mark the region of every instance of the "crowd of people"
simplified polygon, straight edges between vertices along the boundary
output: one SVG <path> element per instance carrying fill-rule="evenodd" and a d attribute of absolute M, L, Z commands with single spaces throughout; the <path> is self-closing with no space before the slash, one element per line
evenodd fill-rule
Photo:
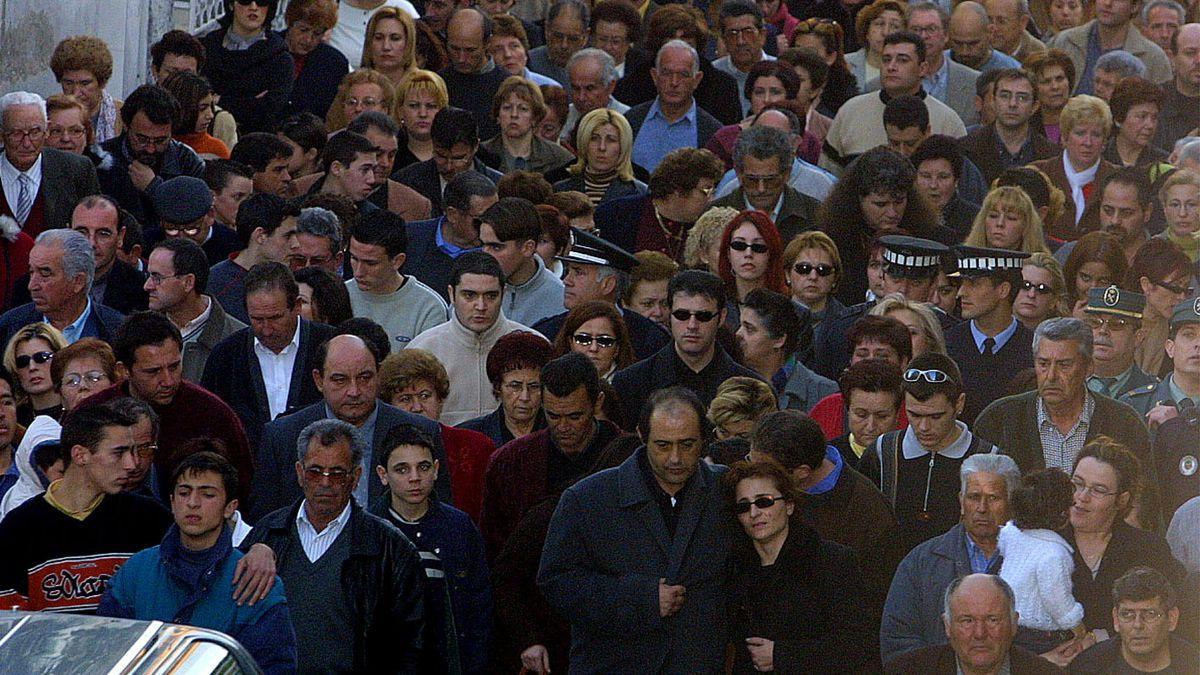
<path fill-rule="evenodd" d="M 216 28 L 200 36 L 173 29 L 151 46 L 146 85 L 110 92 L 114 46 L 88 35 L 64 38 L 48 57 L 61 93 L 0 95 L 0 607 L 170 621 L 220 630 L 239 640 L 265 672 L 546 673 L 1200 673 L 1200 4 L 1193 0 L 702 0 L 683 3 L 635 0 L 227 0 Z"/>

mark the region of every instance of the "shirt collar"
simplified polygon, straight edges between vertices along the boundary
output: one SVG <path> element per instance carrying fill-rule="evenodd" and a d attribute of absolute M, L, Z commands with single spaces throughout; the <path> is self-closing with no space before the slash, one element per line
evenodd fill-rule
<path fill-rule="evenodd" d="M 940 89 L 940 85 L 948 82 L 949 59 L 943 56 L 942 65 L 938 70 L 922 79 L 930 85 L 930 89 L 935 90 Z"/>
<path fill-rule="evenodd" d="M 688 110 L 683 117 L 673 122 L 668 122 L 668 124 L 675 124 L 686 119 L 689 123 L 694 124 L 696 119 L 696 112 L 697 108 L 694 96 L 693 95 L 691 104 Z M 650 109 L 647 115 L 647 119 L 651 119 L 657 117 L 667 121 L 661 111 L 659 98 L 657 96 L 653 101 Z"/>
<path fill-rule="evenodd" d="M 264 352 L 268 352 L 272 355 L 281 357 L 287 355 L 291 352 L 297 350 L 299 346 L 300 336 L 301 320 L 297 319 L 296 328 L 291 340 L 287 346 L 277 354 L 265 345 L 256 337 L 254 339 L 254 347 L 256 351 Z"/>
<path fill-rule="evenodd" d="M 443 235 L 442 229 L 446 223 L 446 217 L 442 216 L 439 220 L 435 229 L 435 245 L 442 251 L 451 257 L 454 258 L 464 253 L 476 249 L 458 247 L 458 246 L 448 241 Z"/>
<path fill-rule="evenodd" d="M 1194 401 L 1200 401 L 1200 397 L 1189 397 L 1177 384 L 1174 377 L 1174 373 L 1173 372 L 1169 378 L 1169 387 L 1172 399 L 1175 401 L 1176 405 L 1181 401 L 1185 399 L 1190 399 Z"/>
<path fill-rule="evenodd" d="M 834 488 L 840 476 L 844 464 L 840 452 L 830 444 L 826 449 L 825 459 L 833 463 L 835 468 L 823 479 L 804 492 L 809 494 L 822 494 L 828 492 Z"/>
<path fill-rule="evenodd" d="M 347 523 L 351 512 L 351 504 L 348 502 L 343 511 L 322 530 L 318 534 L 328 531 L 338 531 Z M 316 528 L 307 517 L 305 508 L 307 500 L 305 499 L 301 504 L 297 514 L 296 521 L 297 525 L 303 524 L 310 528 L 316 533 Z"/>
<path fill-rule="evenodd" d="M 955 424 L 960 433 L 957 439 L 937 454 L 954 459 L 963 459 L 971 443 L 972 436 L 965 423 L 956 419 Z M 910 425 L 905 431 L 902 446 L 902 452 L 904 459 L 916 459 L 929 454 L 928 450 L 923 447 L 918 440 Z"/>
<path fill-rule="evenodd" d="M 1093 395 L 1090 391 L 1086 391 L 1084 406 L 1080 416 L 1072 430 L 1072 433 L 1080 424 L 1085 425 L 1089 424 L 1095 408 L 1095 400 Z M 1045 407 L 1044 401 L 1041 396 L 1037 396 L 1037 420 L 1039 428 L 1047 424 L 1054 425 Z M 1069 433 L 1063 436 L 1070 435 Z"/>
<path fill-rule="evenodd" d="M 772 221 L 773 222 L 777 221 L 783 205 L 785 195 L 788 186 L 785 187 L 769 215 Z M 759 210 L 757 208 L 750 204 L 743 189 L 743 200 L 747 211 Z"/>
<path fill-rule="evenodd" d="M 1018 321 L 1014 318 L 1008 327 L 992 338 L 995 344 L 993 351 L 999 351 L 1016 332 L 1018 325 Z M 984 342 L 988 336 L 979 330 L 974 319 L 972 319 L 969 324 L 972 335 L 977 348 L 981 354 L 984 350 Z"/>
<path fill-rule="evenodd" d="M 62 333 L 67 338 L 69 343 L 73 343 L 80 338 L 85 324 L 89 317 L 92 309 L 92 302 L 89 294 L 87 303 L 82 313 L 70 324 L 62 329 Z M 43 321 L 48 324 L 50 323 L 50 318 L 43 316 Z"/>
<path fill-rule="evenodd" d="M 31 167 L 24 171 L 17 169 L 9 160 L 6 153 L 0 152 L 0 175 L 2 175 L 6 182 L 14 182 L 18 180 L 20 175 L 23 174 L 29 178 L 34 186 L 40 185 L 42 169 L 42 157 L 40 154 Z"/>
<path fill-rule="evenodd" d="M 200 295 L 206 304 L 205 309 L 196 317 L 180 329 L 185 342 L 195 336 L 203 327 L 211 315 L 213 299 L 206 295 Z M 257 337 L 255 341 L 257 343 Z"/>

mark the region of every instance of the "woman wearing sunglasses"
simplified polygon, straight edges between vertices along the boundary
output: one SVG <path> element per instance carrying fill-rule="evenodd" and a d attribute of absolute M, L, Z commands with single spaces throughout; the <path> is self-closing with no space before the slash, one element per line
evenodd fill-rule
<path fill-rule="evenodd" d="M 733 332 L 738 328 L 740 320 L 739 304 L 750 291 L 760 288 L 781 293 L 786 292 L 782 263 L 782 242 L 778 231 L 768 215 L 760 211 L 744 211 L 729 222 L 722 233 L 718 267 L 718 274 L 726 286 L 728 296 L 726 324 Z"/>
<path fill-rule="evenodd" d="M 1061 265 L 1050 253 L 1036 252 L 1024 261 L 1022 269 L 1022 283 L 1013 306 L 1014 315 L 1027 329 L 1034 330 L 1043 320 L 1064 315 L 1067 301 L 1065 290 L 1066 286 Z"/>
<path fill-rule="evenodd" d="M 61 398 L 52 381 L 50 363 L 57 351 L 67 346 L 66 340 L 61 332 L 46 323 L 37 322 L 20 329 L 9 341 L 5 349 L 3 360 L 4 367 L 15 376 L 18 387 L 14 393 L 17 399 L 18 423 L 27 426 L 39 415 L 47 415 L 56 419 L 62 414 Z"/>
<path fill-rule="evenodd" d="M 862 608 L 865 600 L 857 582 L 861 577 L 859 566 L 851 549 L 821 538 L 815 530 L 791 518 L 802 495 L 792 476 L 776 462 L 741 462 L 735 463 L 723 477 L 729 503 L 745 537 L 736 537 L 732 558 L 729 616 L 731 643 L 734 654 L 732 673 L 856 672 L 869 662 L 872 627 Z"/>
<path fill-rule="evenodd" d="M 1161 377 L 1171 369 L 1171 360 L 1166 358 L 1165 345 L 1169 331 L 1169 322 L 1175 306 L 1195 292 L 1190 289 L 1190 279 L 1196 268 L 1185 254 L 1167 240 L 1155 237 L 1150 239 L 1139 248 L 1130 265 L 1123 287 L 1139 291 L 1147 298 L 1142 321 L 1145 334 L 1142 341 L 1135 350 L 1135 362 L 1146 373 Z"/>
<path fill-rule="evenodd" d="M 567 316 L 555 342 L 555 358 L 572 351 L 581 353 L 591 360 L 601 378 L 609 382 L 616 371 L 630 365 L 636 360 L 624 319 L 613 304 L 602 301 L 589 301 L 574 307 Z"/>
<path fill-rule="evenodd" d="M 235 117 L 241 134 L 259 131 L 273 132 L 278 117 L 287 110 L 295 78 L 294 62 L 283 36 L 270 28 L 278 9 L 278 0 L 224 0 L 225 13 L 218 21 L 220 28 L 200 38 L 206 54 L 201 73 L 212 83 L 213 92 L 219 96 L 222 107 Z"/>

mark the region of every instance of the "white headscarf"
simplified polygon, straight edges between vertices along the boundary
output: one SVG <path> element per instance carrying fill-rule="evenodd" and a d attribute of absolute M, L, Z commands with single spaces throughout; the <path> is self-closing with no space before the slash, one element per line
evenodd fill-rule
<path fill-rule="evenodd" d="M 0 521 L 13 510 L 28 500 L 41 494 L 46 490 L 32 460 L 32 449 L 44 441 L 59 441 L 62 426 L 52 417 L 42 415 L 35 418 L 29 426 L 15 454 L 14 461 L 18 467 L 19 475 L 18 482 L 0 499 Z"/>

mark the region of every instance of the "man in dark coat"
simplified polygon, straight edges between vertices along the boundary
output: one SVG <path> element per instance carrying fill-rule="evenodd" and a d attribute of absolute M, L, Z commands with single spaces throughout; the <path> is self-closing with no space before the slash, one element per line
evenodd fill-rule
<path fill-rule="evenodd" d="M 479 147 L 479 128 L 471 113 L 460 108 L 450 107 L 439 111 L 434 119 L 430 132 L 435 153 L 450 159 L 442 164 L 446 169 L 440 168 L 436 158 L 397 168 L 392 175 L 392 179 L 413 189 L 431 202 L 430 217 L 437 218 L 445 214 L 444 188 L 459 175 L 472 170 L 487 177 L 495 184 L 503 175 L 484 164 L 477 154 Z"/>
<path fill-rule="evenodd" d="M 734 152 L 734 168 L 740 185 L 726 196 L 713 202 L 713 206 L 727 206 L 740 210 L 756 209 L 769 214 L 785 244 L 800 232 L 813 229 L 819 201 L 794 189 L 787 183 L 794 157 L 794 145 L 785 131 L 766 126 L 753 126 L 739 134 Z"/>
<path fill-rule="evenodd" d="M 404 274 L 413 276 L 448 300 L 447 290 L 450 285 L 450 272 L 453 261 L 459 256 L 480 246 L 479 228 L 474 221 L 498 200 L 495 181 L 472 169 L 458 174 L 448 182 L 442 194 L 444 200 L 440 215 L 428 220 L 408 222 L 406 227 L 408 238 L 405 262 L 400 271 Z"/>
<path fill-rule="evenodd" d="M 1062 150 L 1030 122 L 1037 109 L 1037 89 L 1030 75 L 1022 70 L 1006 69 L 997 76 L 994 84 L 997 113 L 995 122 L 978 127 L 959 141 L 959 148 L 979 167 L 988 186 L 1007 169 L 1025 166 L 1036 161 L 1058 156 Z"/>
<path fill-rule="evenodd" d="M 707 111 L 723 125 L 737 124 L 743 117 L 738 83 L 734 77 L 713 67 L 709 60 L 702 58 L 700 62 L 700 72 L 704 75 L 694 93 L 698 107 Z M 654 66 L 655 54 L 667 40 L 675 38 L 675 33 L 661 35 L 656 44 L 647 43 L 644 47 L 648 51 L 630 50 L 625 61 L 625 76 L 620 79 L 613 94 L 614 98 L 632 106 L 654 99 L 657 93 L 650 71 Z M 656 21 L 668 21 L 667 15 L 657 20 L 647 14 L 649 20 L 648 32 L 654 34 L 653 25 Z M 683 39 L 691 41 L 687 35 Z M 676 9 L 667 14 L 676 13 Z"/>
<path fill-rule="evenodd" d="M 647 443 L 619 466 L 587 477 L 564 492 L 549 526 L 537 580 L 549 604 L 571 623 L 571 672 L 717 672 L 723 668 L 726 645 L 726 598 L 724 574 L 729 554 L 732 521 L 719 480 L 725 468 L 702 462 L 705 407 L 692 392 L 676 387 L 654 393 L 641 429 Z"/>

